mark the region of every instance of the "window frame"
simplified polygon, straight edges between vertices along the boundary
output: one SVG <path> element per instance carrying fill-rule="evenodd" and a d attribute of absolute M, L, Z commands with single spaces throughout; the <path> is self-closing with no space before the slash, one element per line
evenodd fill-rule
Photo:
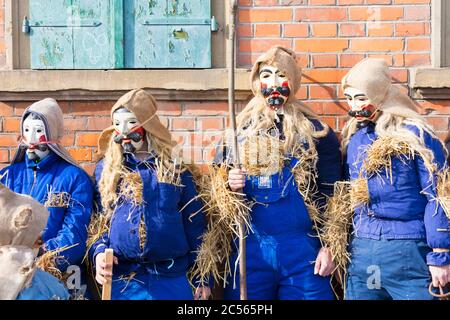
<path fill-rule="evenodd" d="M 28 0 L 5 0 L 5 29 L 6 63 L 4 70 L 0 71 L 0 99 L 7 101 L 22 99 L 29 100 L 34 100 L 45 94 L 50 94 L 54 97 L 61 100 L 102 100 L 115 99 L 120 93 L 129 89 L 129 84 L 121 84 L 120 78 L 139 79 L 133 82 L 135 87 L 145 88 L 156 95 L 160 100 L 192 100 L 194 96 L 196 100 L 227 100 L 227 70 L 230 48 L 227 40 L 228 32 L 229 0 L 223 1 L 212 1 L 212 13 L 216 18 L 219 25 L 219 31 L 212 33 L 212 67 L 208 69 L 181 69 L 182 76 L 180 78 L 180 69 L 121 69 L 99 70 L 30 70 L 29 38 L 22 33 L 22 21 L 28 10 Z M 236 73 L 236 82 L 237 100 L 244 100 L 251 96 L 251 92 L 248 69 L 238 69 Z M 55 85 L 49 87 L 40 86 L 32 82 L 41 78 Z M 185 83 L 189 83 L 188 89 L 174 86 L 174 78 L 178 84 L 180 79 L 186 79 Z M 96 90 L 96 78 L 107 82 L 102 84 L 101 90 Z M 56 83 L 68 76 L 70 86 Z M 93 83 L 86 83 L 86 76 L 93 78 Z M 31 84 L 18 83 L 21 77 Z M 217 77 L 217 81 L 205 81 L 205 79 L 213 79 Z M 142 71 L 146 71 L 146 77 L 142 76 Z"/>

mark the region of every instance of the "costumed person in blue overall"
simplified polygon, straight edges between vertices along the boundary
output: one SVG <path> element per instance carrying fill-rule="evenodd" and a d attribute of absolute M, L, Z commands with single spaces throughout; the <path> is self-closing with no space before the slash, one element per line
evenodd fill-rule
<path fill-rule="evenodd" d="M 342 88 L 350 106 L 349 114 L 352 118 L 347 123 L 343 131 L 343 144 L 345 175 L 350 182 L 350 203 L 341 207 L 350 209 L 353 230 L 349 246 L 350 262 L 347 272 L 345 299 L 352 300 L 394 299 L 398 300 L 415 299 L 424 300 L 433 298 L 429 293 L 429 283 L 435 287 L 444 286 L 450 281 L 450 251 L 449 217 L 446 211 L 448 198 L 445 189 L 449 189 L 444 147 L 431 128 L 415 110 L 412 100 L 392 84 L 389 69 L 384 60 L 368 58 L 355 65 L 342 80 Z"/>
<path fill-rule="evenodd" d="M 295 95 L 300 86 L 301 72 L 296 63 L 295 54 L 290 50 L 276 46 L 260 57 L 254 66 L 251 75 L 251 83 L 254 97 L 236 119 L 241 169 L 232 168 L 233 159 L 231 137 L 224 137 L 224 146 L 219 146 L 214 163 L 221 165 L 212 168 L 210 194 L 205 200 L 211 216 L 208 232 L 205 236 L 205 242 L 199 254 L 199 263 L 206 269 L 197 271 L 199 275 L 214 275 L 218 282 L 226 282 L 224 299 L 239 299 L 239 272 L 237 265 L 239 252 L 236 229 L 232 232 L 226 232 L 237 225 L 239 220 L 246 221 L 249 230 L 246 239 L 246 252 L 248 299 L 334 299 L 329 275 L 335 268 L 328 249 L 322 247 L 318 234 L 322 221 L 322 208 L 325 204 L 325 196 L 330 196 L 333 191 L 332 185 L 341 178 L 341 157 L 338 141 L 333 131 L 326 125 L 306 106 L 296 99 Z M 236 213 L 241 217 L 234 222 L 226 219 Z M 240 207 L 237 200 L 240 196 L 241 188 L 244 198 Z M 216 265 L 226 266 L 224 271 L 214 269 Z"/>
<path fill-rule="evenodd" d="M 68 267 L 80 265 L 86 250 L 87 230 L 92 209 L 93 199 L 93 185 L 87 173 L 81 168 L 60 143 L 64 135 L 63 113 L 55 100 L 48 98 L 33 104 L 24 111 L 21 123 L 21 138 L 19 146 L 11 165 L 0 171 L 0 181 L 13 191 L 20 194 L 29 195 L 48 208 L 50 215 L 47 225 L 41 237 L 40 255 L 50 252 L 58 252 L 56 262 L 57 268 L 64 273 Z M 78 276 L 74 275 L 73 283 L 74 295 L 84 295 L 87 287 L 83 284 L 82 269 Z"/>
<path fill-rule="evenodd" d="M 39 268 L 42 261 L 36 258 L 39 248 L 38 239 L 46 225 L 49 213 L 45 207 L 31 197 L 17 194 L 0 184 L 0 296 L 0 300 L 65 300 L 69 298 L 68 290 L 64 286 L 57 278 Z"/>
<path fill-rule="evenodd" d="M 99 213 L 91 223 L 89 244 L 91 260 L 95 263 L 96 281 L 103 285 L 111 275 L 107 270 L 111 267 L 106 264 L 105 249 L 110 248 L 114 250 L 114 261 L 112 279 L 112 300 L 171 300 L 208 299 L 211 291 L 207 285 L 196 283 L 194 294 L 188 279 L 188 271 L 193 266 L 206 224 L 204 216 L 201 210 L 203 205 L 197 196 L 193 175 L 184 163 L 175 154 L 174 143 L 168 130 L 160 121 L 157 115 L 157 104 L 153 97 L 144 90 L 133 90 L 120 98 L 111 110 L 112 126 L 104 131 L 99 140 L 99 152 L 103 159 L 98 162 L 95 171 L 96 188 Z"/>

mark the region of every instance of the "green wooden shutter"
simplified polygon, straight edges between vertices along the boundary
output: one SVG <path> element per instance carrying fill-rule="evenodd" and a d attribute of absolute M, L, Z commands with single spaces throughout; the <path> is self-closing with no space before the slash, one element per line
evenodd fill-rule
<path fill-rule="evenodd" d="M 127 0 L 125 4 L 125 64 L 127 68 L 211 68 L 211 0 Z"/>
<path fill-rule="evenodd" d="M 31 62 L 31 69 L 110 69 L 123 67 L 124 62 L 123 53 L 123 0 L 30 0 L 30 13 L 29 22 Z"/>

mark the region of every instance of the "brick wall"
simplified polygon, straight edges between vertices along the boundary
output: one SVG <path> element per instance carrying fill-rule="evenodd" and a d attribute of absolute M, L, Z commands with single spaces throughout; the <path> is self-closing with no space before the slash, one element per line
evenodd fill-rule
<path fill-rule="evenodd" d="M 430 65 L 430 0 L 240 0 L 238 21 L 239 45 L 238 61 L 239 67 L 249 67 L 260 54 L 274 44 L 280 44 L 294 50 L 298 55 L 298 63 L 304 70 L 303 84 L 297 95 L 304 100 L 335 130 L 340 131 L 345 123 L 347 108 L 338 84 L 347 70 L 364 57 L 383 57 L 392 67 L 393 77 L 400 87 L 406 91 L 411 67 Z M 212 155 L 212 146 L 226 125 L 227 102 L 188 102 L 170 101 L 161 103 L 160 114 L 179 142 L 185 147 L 194 144 L 191 154 L 196 160 L 208 161 Z M 93 102 L 63 102 L 62 106 L 65 112 L 67 133 L 64 143 L 75 157 L 91 172 L 93 167 L 92 159 L 98 133 L 109 124 L 109 110 L 113 102 Z M 10 161 L 16 141 L 20 114 L 28 104 L 19 101 L 11 103 L 0 103 L 0 166 L 4 166 Z M 450 101 L 435 101 L 417 101 L 421 111 L 443 138 L 449 127 Z M 0 67 L 4 62 L 4 1 L 0 0 Z M 206 130 L 203 135 L 198 130 L 202 128 Z"/>

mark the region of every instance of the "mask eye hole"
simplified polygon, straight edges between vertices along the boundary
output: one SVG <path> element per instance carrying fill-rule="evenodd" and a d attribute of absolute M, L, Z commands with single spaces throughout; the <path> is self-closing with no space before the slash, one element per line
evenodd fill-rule
<path fill-rule="evenodd" d="M 137 121 L 133 120 L 129 122 L 129 123 L 133 125 L 137 124 Z"/>
<path fill-rule="evenodd" d="M 285 74 L 280 73 L 278 76 L 281 78 L 285 78 L 286 77 Z"/>
<path fill-rule="evenodd" d="M 29 132 L 29 129 L 27 128 L 25 128 L 25 132 Z"/>
<path fill-rule="evenodd" d="M 42 133 L 44 131 L 42 129 L 38 129 L 37 132 L 38 133 Z"/>

